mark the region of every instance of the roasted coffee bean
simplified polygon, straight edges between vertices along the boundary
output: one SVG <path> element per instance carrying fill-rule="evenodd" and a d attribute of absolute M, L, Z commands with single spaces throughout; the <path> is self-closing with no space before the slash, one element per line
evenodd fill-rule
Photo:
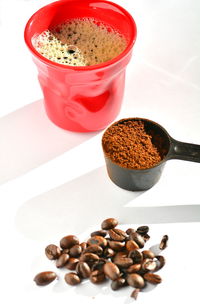
<path fill-rule="evenodd" d="M 122 277 L 121 277 L 117 279 L 113 281 L 112 281 L 111 285 L 111 289 L 114 290 L 114 291 L 119 289 L 126 285 L 126 280 Z"/>
<path fill-rule="evenodd" d="M 93 264 L 91 268 L 92 271 L 97 270 L 103 271 L 103 267 L 106 262 L 107 261 L 103 258 L 101 258 Z"/>
<path fill-rule="evenodd" d="M 91 237 L 96 236 L 96 235 L 99 236 L 105 237 L 107 235 L 107 231 L 105 230 L 97 230 L 99 231 L 95 231 L 91 233 Z"/>
<path fill-rule="evenodd" d="M 134 264 L 135 262 L 136 264 L 141 263 L 141 262 L 143 258 L 143 257 L 142 253 L 138 250 L 132 250 L 134 251 L 130 251 L 128 255 L 128 257 L 132 259 Z"/>
<path fill-rule="evenodd" d="M 165 234 L 162 238 L 162 239 L 160 243 L 159 248 L 160 250 L 164 250 L 166 248 L 168 244 L 168 236 L 166 235 Z"/>
<path fill-rule="evenodd" d="M 75 270 L 76 268 L 77 263 L 78 265 L 79 259 L 71 257 L 71 259 L 70 257 L 66 265 L 64 266 L 68 269 L 71 270 Z"/>
<path fill-rule="evenodd" d="M 59 258 L 58 258 L 56 262 L 56 266 L 57 268 L 61 268 L 65 266 L 68 261 L 70 257 L 69 254 L 65 253 L 64 253 L 62 254 L 61 254 Z"/>
<path fill-rule="evenodd" d="M 89 239 L 87 242 L 87 243 L 89 246 L 92 245 L 96 245 L 100 246 L 104 248 L 107 246 L 107 241 L 104 237 L 100 236 L 94 236 L 90 238 Z"/>
<path fill-rule="evenodd" d="M 116 219 L 112 218 L 107 218 L 109 219 L 106 219 L 102 222 L 101 227 L 103 230 L 107 230 L 115 228 L 118 224 L 118 221 Z"/>
<path fill-rule="evenodd" d="M 146 258 L 154 259 L 155 255 L 151 250 L 143 250 L 142 252 L 144 260 Z"/>
<path fill-rule="evenodd" d="M 64 275 L 66 276 L 64 278 L 66 283 L 70 285 L 76 285 L 80 283 L 81 281 L 80 277 L 75 273 L 74 272 L 71 272 Z"/>
<path fill-rule="evenodd" d="M 143 238 L 146 243 L 150 238 L 151 237 L 147 234 L 143 235 Z"/>
<path fill-rule="evenodd" d="M 61 251 L 59 247 L 53 244 L 48 245 L 45 249 L 45 253 L 48 259 L 53 260 L 57 259 L 61 254 Z"/>
<path fill-rule="evenodd" d="M 109 247 L 115 251 L 121 251 L 122 249 L 125 245 L 123 242 L 115 241 L 108 241 L 108 243 Z"/>
<path fill-rule="evenodd" d="M 126 243 L 126 249 L 129 251 L 136 250 L 134 249 L 139 249 L 139 248 L 138 244 L 134 241 L 132 240 L 128 240 Z"/>
<path fill-rule="evenodd" d="M 94 253 L 98 255 L 98 256 L 102 255 L 103 251 L 102 247 L 98 245 L 91 245 L 87 247 L 83 252 L 83 254 L 88 252 L 89 253 Z"/>
<path fill-rule="evenodd" d="M 131 273 L 135 273 L 139 272 L 141 268 L 141 264 L 134 264 L 130 266 L 126 269 L 126 272 L 130 274 Z"/>
<path fill-rule="evenodd" d="M 132 240 L 136 242 L 140 248 L 143 248 L 145 243 L 144 239 L 141 235 L 136 232 L 134 232 L 129 235 L 130 240 Z"/>
<path fill-rule="evenodd" d="M 105 248 L 103 254 L 104 257 L 106 258 L 110 258 L 114 256 L 115 255 L 115 251 L 113 249 L 109 248 Z"/>
<path fill-rule="evenodd" d="M 142 268 L 143 270 L 152 271 L 152 272 L 156 270 L 157 266 L 156 262 L 154 260 L 147 258 L 143 260 L 142 264 Z"/>
<path fill-rule="evenodd" d="M 131 297 L 135 299 L 136 301 L 137 299 L 138 295 L 140 291 L 140 289 L 139 288 L 135 288 L 133 292 L 131 293 Z"/>
<path fill-rule="evenodd" d="M 144 235 L 148 233 L 149 231 L 149 227 L 147 226 L 141 226 L 137 228 L 136 232 L 140 234 L 140 235 Z"/>
<path fill-rule="evenodd" d="M 70 248 L 69 253 L 71 257 L 79 257 L 82 251 L 82 247 L 79 245 L 74 245 L 74 246 Z"/>
<path fill-rule="evenodd" d="M 55 272 L 49 271 L 45 271 L 47 272 L 42 272 L 37 274 L 34 278 L 35 283 L 40 286 L 44 286 L 49 284 L 56 279 L 57 276 Z"/>
<path fill-rule="evenodd" d="M 99 256 L 93 253 L 88 253 L 90 252 L 86 253 L 85 253 L 81 255 L 80 260 L 80 261 L 88 263 L 89 266 L 91 267 L 95 262 L 99 260 Z"/>
<path fill-rule="evenodd" d="M 120 252 L 116 254 L 113 261 L 117 266 L 123 268 L 127 268 L 133 264 L 133 260 L 129 257 L 127 257 L 126 253 Z"/>
<path fill-rule="evenodd" d="M 123 230 L 115 228 L 108 230 L 109 235 L 112 240 L 117 241 L 123 241 L 125 240 L 127 236 L 125 232 Z"/>
<path fill-rule="evenodd" d="M 76 271 L 79 276 L 83 278 L 88 278 L 90 275 L 91 271 L 89 265 L 85 262 L 79 262 L 76 266 Z"/>
<path fill-rule="evenodd" d="M 111 262 L 108 262 L 104 264 L 103 269 L 104 272 L 106 276 L 112 280 L 115 280 L 120 277 L 120 273 L 119 268 L 115 264 Z"/>
<path fill-rule="evenodd" d="M 69 235 L 64 237 L 60 240 L 60 247 L 64 249 L 68 249 L 75 245 L 78 245 L 79 243 L 79 241 L 77 237 L 73 235 Z"/>
<path fill-rule="evenodd" d="M 144 274 L 144 279 L 149 282 L 153 284 L 158 284 L 162 282 L 162 280 L 160 276 L 156 274 L 152 273 L 149 272 L 149 273 Z"/>
<path fill-rule="evenodd" d="M 61 252 L 61 254 L 69 254 L 69 249 L 62 249 Z"/>
<path fill-rule="evenodd" d="M 158 255 L 154 257 L 158 260 L 159 264 L 157 266 L 156 271 L 157 271 L 164 267 L 164 266 L 166 262 L 164 257 L 160 255 Z"/>
<path fill-rule="evenodd" d="M 103 272 L 99 270 L 95 270 L 91 272 L 90 276 L 90 280 L 93 284 L 97 284 L 101 283 L 105 280 L 105 276 L 104 272 Z"/>
<path fill-rule="evenodd" d="M 87 247 L 87 243 L 85 242 L 81 242 L 83 243 L 80 243 L 81 249 L 82 247 L 82 253 Z"/>
<path fill-rule="evenodd" d="M 131 228 L 129 228 L 126 230 L 126 234 L 129 235 L 133 232 L 135 232 L 135 230 Z"/>
<path fill-rule="evenodd" d="M 140 289 L 144 287 L 145 283 L 143 277 L 138 274 L 134 273 L 130 274 L 128 274 L 127 279 L 128 284 L 133 287 L 138 288 Z"/>

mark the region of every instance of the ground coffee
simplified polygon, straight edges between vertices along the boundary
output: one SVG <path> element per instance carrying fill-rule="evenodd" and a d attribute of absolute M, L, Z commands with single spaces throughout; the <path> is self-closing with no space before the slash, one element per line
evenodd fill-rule
<path fill-rule="evenodd" d="M 133 169 L 145 169 L 150 168 L 160 162 L 162 158 L 156 146 L 152 142 L 152 135 L 148 134 L 145 129 L 144 122 L 139 120 L 133 120 L 122 120 L 117 123 L 110 126 L 106 131 L 103 136 L 102 141 L 104 152 L 106 156 L 116 163 L 123 167 Z"/>

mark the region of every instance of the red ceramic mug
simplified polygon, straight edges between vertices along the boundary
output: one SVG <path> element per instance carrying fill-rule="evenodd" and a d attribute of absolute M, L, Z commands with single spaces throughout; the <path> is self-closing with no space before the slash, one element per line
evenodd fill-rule
<path fill-rule="evenodd" d="M 132 50 L 136 37 L 136 26 L 132 17 L 125 9 L 114 3 L 102 0 L 60 0 L 45 6 L 37 11 L 29 20 L 25 28 L 25 41 L 32 54 L 39 73 L 38 77 L 43 92 L 46 111 L 50 120 L 63 129 L 79 132 L 84 132 L 95 131 L 103 129 L 115 119 L 120 110 L 124 91 L 125 71 L 127 65 L 131 58 Z M 77 67 L 64 65 L 53 62 L 44 57 L 37 52 L 32 43 L 32 38 L 51 27 L 59 24 L 69 19 L 84 17 L 92 17 L 112 27 L 124 35 L 127 41 L 127 48 L 120 54 L 111 60 L 97 65 Z"/>

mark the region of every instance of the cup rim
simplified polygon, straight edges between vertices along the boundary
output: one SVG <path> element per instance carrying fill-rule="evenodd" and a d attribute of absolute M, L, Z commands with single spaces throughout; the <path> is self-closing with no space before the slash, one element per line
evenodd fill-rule
<path fill-rule="evenodd" d="M 51 7 L 54 6 L 61 4 L 63 2 L 70 2 L 74 0 L 59 0 L 61 1 L 56 1 L 46 5 L 41 8 L 34 13 L 29 19 L 26 24 L 24 31 L 24 39 L 27 46 L 33 55 L 48 65 L 69 70 L 80 71 L 85 71 L 96 70 L 110 66 L 118 62 L 123 58 L 126 57 L 131 50 L 136 40 L 137 36 L 137 29 L 136 24 L 133 18 L 129 12 L 121 6 L 117 4 L 110 1 L 104 0 L 97 0 L 95 1 L 93 0 L 91 1 L 98 2 L 109 4 L 117 8 L 122 11 L 131 22 L 133 26 L 131 28 L 131 36 L 130 41 L 126 47 L 124 51 L 117 56 L 112 59 L 102 63 L 94 65 L 88 66 L 71 66 L 58 63 L 52 61 L 46 58 L 39 53 L 34 47 L 31 40 L 33 38 L 28 36 L 28 30 L 33 20 L 34 20 L 38 13 Z"/>

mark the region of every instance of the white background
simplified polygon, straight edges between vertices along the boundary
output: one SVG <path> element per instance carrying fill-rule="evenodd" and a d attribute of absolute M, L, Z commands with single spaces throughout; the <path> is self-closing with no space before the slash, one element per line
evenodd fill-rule
<path fill-rule="evenodd" d="M 135 227 L 141 224 L 149 224 L 151 231 L 151 245 L 158 243 L 163 234 L 169 234 L 169 246 L 164 253 L 168 262 L 162 273 L 163 283 L 152 291 L 140 294 L 138 303 L 191 303 L 196 304 L 200 302 L 199 287 L 199 279 L 200 265 L 198 260 L 200 222 L 200 164 L 176 160 L 168 161 L 160 181 L 151 189 L 145 192 L 129 192 L 116 187 L 107 176 L 101 146 L 102 132 L 87 134 L 77 134 L 61 130 L 50 122 L 46 116 L 42 102 L 42 95 L 37 79 L 37 72 L 23 40 L 23 30 L 28 19 L 37 9 L 51 2 L 46 0 L 0 0 L 0 32 L 1 42 L 0 51 L 1 93 L 0 110 L 0 225 L 1 236 L 0 299 L 1 303 L 54 303 L 59 300 L 66 304 L 70 301 L 85 303 L 99 303 L 113 301 L 126 304 L 135 301 L 129 298 L 130 290 L 112 292 L 108 283 L 98 287 L 88 283 L 73 288 L 66 285 L 63 281 L 64 271 L 57 271 L 61 279 L 43 288 L 36 287 L 32 280 L 37 271 L 55 270 L 55 266 L 44 256 L 44 247 L 50 243 L 58 244 L 61 237 L 68 234 L 76 234 L 82 239 L 98 227 L 104 218 L 113 216 L 118 218 L 120 224 Z M 174 138 L 182 141 L 200 144 L 200 2 L 196 0 L 117 0 L 113 2 L 123 5 L 133 16 L 138 28 L 138 35 L 133 54 L 132 60 L 127 69 L 126 89 L 122 110 L 118 118 L 131 117 L 142 117 L 151 119 L 163 125 Z"/>

